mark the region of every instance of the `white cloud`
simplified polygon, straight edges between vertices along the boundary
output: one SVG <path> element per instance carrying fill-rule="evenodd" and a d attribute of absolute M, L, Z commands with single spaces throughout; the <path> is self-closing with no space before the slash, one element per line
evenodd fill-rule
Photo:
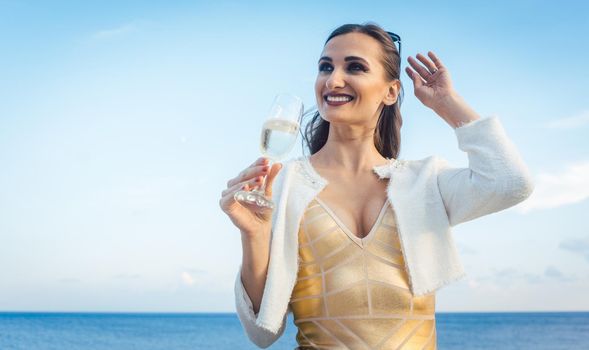
<path fill-rule="evenodd" d="M 512 267 L 505 268 L 493 271 L 490 275 L 482 276 L 477 279 L 473 278 L 469 278 L 468 285 L 471 288 L 491 288 L 512 287 L 516 285 L 527 284 L 531 284 L 532 285 L 546 283 L 551 281 L 568 282 L 573 282 L 577 280 L 574 275 L 569 275 L 562 272 L 556 267 L 552 265 L 546 267 L 543 273 L 533 273 L 520 271 Z"/>
<path fill-rule="evenodd" d="M 552 129 L 571 129 L 589 125 L 589 110 L 585 110 L 575 115 L 551 121 L 545 124 L 545 127 Z"/>
<path fill-rule="evenodd" d="M 95 39 L 106 39 L 115 37 L 138 31 L 138 27 L 136 23 L 129 23 L 123 25 L 116 28 L 107 29 L 96 32 L 91 36 Z"/>
<path fill-rule="evenodd" d="M 589 236 L 577 239 L 568 239 L 564 240 L 559 244 L 559 248 L 563 249 L 582 256 L 589 262 Z"/>
<path fill-rule="evenodd" d="M 575 278 L 571 276 L 568 276 L 564 274 L 558 269 L 551 265 L 545 269 L 544 274 L 543 276 L 549 279 L 554 279 L 560 281 L 573 281 Z"/>
<path fill-rule="evenodd" d="M 535 188 L 531 196 L 526 200 L 514 207 L 514 209 L 524 213 L 534 210 L 543 209 L 548 209 L 581 202 L 589 198 L 589 160 L 568 165 L 564 171 L 555 174 L 545 173 L 538 174 L 535 179 Z"/>
<path fill-rule="evenodd" d="M 461 242 L 457 242 L 456 244 L 459 251 L 461 255 L 464 254 L 477 254 L 478 252 L 470 246 L 466 245 L 465 244 Z"/>
<path fill-rule="evenodd" d="M 181 271 L 180 278 L 181 284 L 178 286 L 180 290 L 185 289 L 185 287 L 197 286 L 205 286 L 209 288 L 213 286 L 214 282 L 210 280 L 211 275 L 210 277 L 207 273 L 207 271 L 199 268 L 183 267 Z"/>
<path fill-rule="evenodd" d="M 468 286 L 473 289 L 477 288 L 481 285 L 480 284 L 476 279 L 472 278 L 468 278 Z"/>
<path fill-rule="evenodd" d="M 181 279 L 184 284 L 187 285 L 191 286 L 195 284 L 195 281 L 193 277 L 189 272 L 185 271 L 181 273 Z"/>

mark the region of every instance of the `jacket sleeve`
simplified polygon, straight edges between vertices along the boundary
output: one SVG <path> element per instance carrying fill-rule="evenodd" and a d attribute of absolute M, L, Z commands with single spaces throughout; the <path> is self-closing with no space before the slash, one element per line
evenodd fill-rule
<path fill-rule="evenodd" d="M 438 157 L 438 169 L 437 176 L 438 188 L 442 198 L 451 227 L 452 226 L 511 207 L 521 202 L 530 196 L 535 186 L 528 168 L 524 163 L 515 146 L 508 137 L 497 116 L 490 116 L 473 121 L 455 129 L 459 149 L 467 153 L 469 166 L 465 168 L 459 168 L 451 167 L 445 159 Z"/>
<path fill-rule="evenodd" d="M 284 332 L 288 313 L 286 313 L 282 321 L 282 325 L 276 334 L 273 333 L 260 326 L 256 323 L 257 315 L 253 310 L 253 304 L 245 289 L 241 280 L 241 265 L 240 265 L 235 283 L 235 300 L 238 317 L 249 339 L 260 348 L 266 348 L 268 347 L 281 337 Z"/>
<path fill-rule="evenodd" d="M 236 277 L 234 290 L 236 310 L 241 324 L 249 339 L 260 348 L 267 348 L 282 336 L 285 328 L 288 311 L 284 316 L 281 325 L 276 334 L 265 328 L 260 324 L 256 322 L 258 315 L 253 312 L 253 304 L 243 285 L 241 278 L 241 264 Z M 284 184 L 286 171 L 291 162 L 284 162 L 283 167 L 276 176 L 272 188 L 272 199 L 276 205 L 280 201 Z M 272 215 L 272 226 L 274 229 L 278 211 L 275 209 Z M 263 295 L 263 299 L 267 296 Z M 269 254 L 272 255 L 272 250 Z"/>

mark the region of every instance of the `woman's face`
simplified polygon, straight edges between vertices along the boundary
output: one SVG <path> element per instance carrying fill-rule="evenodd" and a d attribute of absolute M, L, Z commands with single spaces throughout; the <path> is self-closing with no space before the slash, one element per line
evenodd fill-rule
<path fill-rule="evenodd" d="M 333 38 L 325 45 L 318 63 L 318 73 L 315 85 L 315 91 L 318 109 L 323 119 L 330 122 L 361 123 L 369 122 L 375 123 L 384 105 L 393 105 L 396 101 L 400 85 L 399 80 L 387 81 L 385 70 L 381 63 L 382 51 L 380 44 L 377 40 L 363 33 L 347 33 Z M 327 95 L 341 95 L 332 102 L 327 100 Z"/>

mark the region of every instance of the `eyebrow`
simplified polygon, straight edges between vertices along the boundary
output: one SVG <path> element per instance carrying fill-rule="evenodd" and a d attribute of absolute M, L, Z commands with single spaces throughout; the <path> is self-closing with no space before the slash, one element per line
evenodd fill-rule
<path fill-rule="evenodd" d="M 351 61 L 362 61 L 366 63 L 368 66 L 368 62 L 364 59 L 360 57 L 356 56 L 348 56 L 344 58 L 345 63 L 346 62 Z M 327 56 L 324 56 L 320 58 L 318 62 L 322 61 L 323 60 L 330 62 L 334 61 L 329 57 Z"/>

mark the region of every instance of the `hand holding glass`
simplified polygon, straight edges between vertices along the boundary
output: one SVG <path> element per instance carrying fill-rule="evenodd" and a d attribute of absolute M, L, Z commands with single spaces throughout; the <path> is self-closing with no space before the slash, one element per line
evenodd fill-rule
<path fill-rule="evenodd" d="M 289 94 L 279 94 L 275 98 L 270 110 L 269 114 L 262 127 L 260 142 L 260 149 L 262 154 L 270 160 L 268 165 L 271 169 L 272 162 L 276 162 L 286 156 L 291 150 L 295 144 L 300 126 L 303 113 L 303 104 L 301 99 L 296 96 Z M 235 193 L 234 197 L 237 201 L 255 204 L 261 207 L 265 207 L 273 209 L 275 205 L 272 200 L 265 197 L 265 188 L 266 182 L 264 177 L 264 181 L 260 189 L 255 189 L 251 191 L 240 190 Z"/>

